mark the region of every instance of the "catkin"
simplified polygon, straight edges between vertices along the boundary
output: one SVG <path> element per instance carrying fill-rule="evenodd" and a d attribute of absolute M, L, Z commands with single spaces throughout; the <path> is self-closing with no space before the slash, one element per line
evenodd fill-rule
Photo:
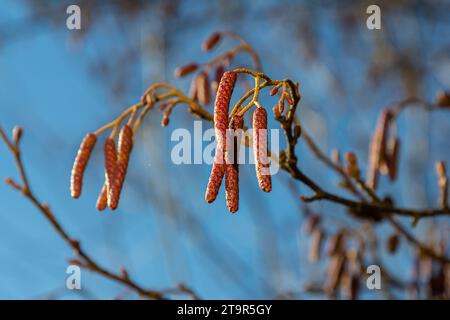
<path fill-rule="evenodd" d="M 102 187 L 101 191 L 97 200 L 96 206 L 97 210 L 102 211 L 106 209 L 108 200 L 108 191 L 107 187 L 106 182 L 105 182 Z"/>
<path fill-rule="evenodd" d="M 81 195 L 82 189 L 84 171 L 85 171 L 89 158 L 97 140 L 96 135 L 92 133 L 86 135 L 81 144 L 74 162 L 71 174 L 71 182 L 70 187 L 71 191 L 71 195 L 73 198 L 77 198 Z"/>
<path fill-rule="evenodd" d="M 272 187 L 270 174 L 269 169 L 269 159 L 267 155 L 267 113 L 265 109 L 257 107 L 253 114 L 253 147 L 254 153 L 256 174 L 259 185 L 263 192 L 270 192 Z"/>
<path fill-rule="evenodd" d="M 239 163 L 238 165 L 241 131 L 243 124 L 243 120 L 242 116 L 235 116 L 230 123 L 230 129 L 228 132 L 226 148 L 225 154 L 226 162 L 226 174 L 225 178 L 226 194 L 226 200 L 227 206 L 230 212 L 233 213 L 237 212 L 239 205 Z"/>
<path fill-rule="evenodd" d="M 389 130 L 389 126 L 393 118 L 393 113 L 389 110 L 384 110 L 381 114 L 378 121 L 377 127 L 371 141 L 369 159 L 369 167 L 367 175 L 367 182 L 368 186 L 374 190 L 376 189 L 378 182 L 379 169 L 385 160 L 385 155 L 387 139 L 387 135 Z"/>
<path fill-rule="evenodd" d="M 214 111 L 214 122 L 216 141 L 215 157 L 207 187 L 205 196 L 205 200 L 209 203 L 213 202 L 216 198 L 225 172 L 225 163 L 224 159 L 226 130 L 228 126 L 228 115 L 229 105 L 236 80 L 236 73 L 229 71 L 224 73 L 219 84 L 219 86 L 216 97 Z"/>
<path fill-rule="evenodd" d="M 206 72 L 200 72 L 197 77 L 196 79 L 197 85 L 197 95 L 198 99 L 201 104 L 205 105 L 209 104 L 211 100 L 210 87 L 208 76 Z"/>
<path fill-rule="evenodd" d="M 96 207 L 100 211 L 106 209 L 108 201 L 108 196 L 110 193 L 110 189 L 113 182 L 117 157 L 117 152 L 115 144 L 114 139 L 108 138 L 105 143 L 104 148 L 105 175 L 105 182 L 102 188 L 98 198 Z"/>
<path fill-rule="evenodd" d="M 128 124 L 122 127 L 119 135 L 117 159 L 116 163 L 113 177 L 111 185 L 109 189 L 108 196 L 108 206 L 113 210 L 117 208 L 119 202 L 120 196 L 124 181 L 127 171 L 130 154 L 132 149 L 133 140 L 133 133 L 131 128 Z"/>

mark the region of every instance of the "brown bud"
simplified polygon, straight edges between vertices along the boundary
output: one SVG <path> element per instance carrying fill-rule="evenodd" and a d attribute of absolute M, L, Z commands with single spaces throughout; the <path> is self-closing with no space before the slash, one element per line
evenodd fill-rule
<path fill-rule="evenodd" d="M 437 161 L 435 166 L 436 172 L 439 178 L 447 176 L 446 175 L 446 167 L 444 162 L 442 161 Z"/>
<path fill-rule="evenodd" d="M 351 176 L 355 178 L 359 178 L 360 174 L 360 170 L 359 169 L 356 155 L 352 152 L 348 152 L 345 154 L 346 162 L 347 160 L 346 173 L 350 176 Z"/>
<path fill-rule="evenodd" d="M 22 136 L 23 131 L 21 127 L 16 126 L 16 127 L 13 128 L 12 137 L 13 135 L 13 143 L 17 145 L 19 143 Z"/>
<path fill-rule="evenodd" d="M 278 103 L 278 108 L 280 113 L 283 113 L 284 111 L 285 106 L 284 101 L 284 99 L 280 99 Z"/>
<path fill-rule="evenodd" d="M 280 86 L 281 85 L 277 85 L 273 87 L 270 92 L 270 96 L 273 96 L 277 94 L 279 90 Z"/>
<path fill-rule="evenodd" d="M 71 196 L 74 198 L 78 198 L 81 194 L 82 190 L 83 178 L 86 167 L 92 151 L 94 147 L 97 140 L 96 135 L 92 133 L 86 135 L 81 144 L 74 162 L 71 175 Z"/>
<path fill-rule="evenodd" d="M 387 239 L 386 244 L 387 251 L 392 254 L 396 252 L 399 244 L 400 239 L 398 234 L 396 233 L 394 233 Z"/>
<path fill-rule="evenodd" d="M 120 195 L 123 185 L 127 171 L 130 155 L 132 149 L 133 141 L 133 131 L 129 125 L 124 125 L 119 133 L 118 146 L 117 159 L 115 168 L 114 173 L 114 177 L 111 185 L 109 190 L 108 199 L 108 205 L 111 209 L 115 210 L 119 203 Z"/>
<path fill-rule="evenodd" d="M 436 103 L 438 106 L 445 107 L 450 107 L 450 93 L 448 92 L 443 91 L 439 93 L 436 98 Z"/>
<path fill-rule="evenodd" d="M 285 95 L 285 100 L 286 100 L 288 104 L 292 106 L 294 103 L 291 96 L 288 94 Z"/>
<path fill-rule="evenodd" d="M 175 77 L 178 78 L 183 77 L 197 70 L 198 69 L 198 65 L 195 63 L 190 63 L 176 69 L 175 72 Z"/>
<path fill-rule="evenodd" d="M 278 120 L 281 118 L 281 113 L 280 113 L 278 104 L 274 106 L 272 110 L 274 115 L 274 117 L 277 121 Z"/>
<path fill-rule="evenodd" d="M 221 33 L 217 32 L 213 32 L 202 44 L 202 50 L 206 52 L 211 50 L 218 44 L 221 39 Z"/>

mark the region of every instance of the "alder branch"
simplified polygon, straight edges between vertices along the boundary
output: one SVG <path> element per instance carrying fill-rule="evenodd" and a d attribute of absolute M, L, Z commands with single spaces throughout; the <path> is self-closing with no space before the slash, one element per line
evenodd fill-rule
<path fill-rule="evenodd" d="M 57 219 L 53 212 L 48 204 L 41 202 L 33 192 L 24 167 L 20 146 L 20 140 L 22 129 L 16 127 L 14 130 L 14 136 L 13 141 L 9 139 L 0 126 L 0 136 L 5 143 L 13 157 L 20 177 L 21 183 L 17 183 L 13 178 L 8 178 L 4 181 L 10 186 L 18 191 L 38 209 L 51 225 L 62 239 L 67 243 L 78 257 L 69 261 L 77 264 L 82 267 L 113 281 L 120 283 L 145 298 L 161 300 L 168 298 L 167 294 L 184 294 L 189 296 L 193 299 L 198 299 L 197 295 L 194 291 L 183 284 L 179 284 L 176 288 L 163 290 L 155 290 L 147 289 L 130 279 L 125 269 L 120 273 L 115 273 L 103 267 L 83 249 L 79 241 L 71 236 Z"/>

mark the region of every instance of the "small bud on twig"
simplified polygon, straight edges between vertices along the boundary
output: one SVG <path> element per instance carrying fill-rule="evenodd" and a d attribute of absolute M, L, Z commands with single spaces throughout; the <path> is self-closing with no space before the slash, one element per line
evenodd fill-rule
<path fill-rule="evenodd" d="M 198 69 L 198 65 L 195 63 L 190 63 L 183 66 L 179 67 L 175 70 L 175 77 L 178 78 L 183 77 L 193 72 Z"/>
<path fill-rule="evenodd" d="M 218 44 L 221 39 L 221 34 L 218 32 L 214 32 L 203 42 L 202 46 L 202 50 L 206 52 L 211 50 Z"/>
<path fill-rule="evenodd" d="M 22 135 L 23 131 L 21 127 L 15 126 L 17 127 L 14 127 L 12 135 L 13 137 L 13 141 L 15 145 L 18 145 L 20 142 Z"/>
<path fill-rule="evenodd" d="M 450 93 L 448 92 L 443 91 L 439 93 L 436 98 L 436 104 L 441 107 L 450 107 Z"/>

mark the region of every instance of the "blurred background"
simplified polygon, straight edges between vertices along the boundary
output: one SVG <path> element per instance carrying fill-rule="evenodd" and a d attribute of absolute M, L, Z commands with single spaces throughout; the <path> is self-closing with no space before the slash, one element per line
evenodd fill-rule
<path fill-rule="evenodd" d="M 308 261 L 311 239 L 304 229 L 305 211 L 322 215 L 322 226 L 330 236 L 343 227 L 359 230 L 369 226 L 378 241 L 375 249 L 384 270 L 396 278 L 395 285 L 385 284 L 381 290 L 365 290 L 365 278 L 361 275 L 358 299 L 411 298 L 431 298 L 430 287 L 434 266 L 428 278 L 417 278 L 421 261 L 415 249 L 402 238 L 396 254 L 388 254 L 384 242 L 394 231 L 388 224 L 362 221 L 347 213 L 345 208 L 325 202 L 304 205 L 298 197 L 312 192 L 280 170 L 273 180 L 273 190 L 269 195 L 260 191 L 251 165 L 241 167 L 240 210 L 234 216 L 228 213 L 223 192 L 211 206 L 204 201 L 204 193 L 210 171 L 210 165 L 174 165 L 171 161 L 171 132 L 178 127 L 193 130 L 193 116 L 183 110 L 175 110 L 168 128 L 160 128 L 161 113 L 150 112 L 137 138 L 119 209 L 115 212 L 96 212 L 95 203 L 104 179 L 102 148 L 96 148 L 86 173 L 83 195 L 77 202 L 70 197 L 69 182 L 73 159 L 83 136 L 115 118 L 127 107 L 137 102 L 149 84 L 165 81 L 188 93 L 190 79 L 175 79 L 173 71 L 176 67 L 193 61 L 204 62 L 234 45 L 231 40 L 224 41 L 211 53 L 202 52 L 200 43 L 214 31 L 234 31 L 250 43 L 260 56 L 265 73 L 275 79 L 290 78 L 299 82 L 302 98 L 297 115 L 326 155 L 336 148 L 343 152 L 355 151 L 365 175 L 370 141 L 380 111 L 395 102 L 412 96 L 433 102 L 438 92 L 450 89 L 450 1 L 376 1 L 381 9 L 382 30 L 368 30 L 366 9 L 373 1 L 146 1 L 142 0 L 26 1 L 0 0 L 0 124 L 8 133 L 16 124 L 25 128 L 22 144 L 24 162 L 34 191 L 42 201 L 48 202 L 63 226 L 103 265 L 116 272 L 125 267 L 133 279 L 144 287 L 162 290 L 183 282 L 204 299 L 261 299 L 284 298 L 305 299 L 346 298 L 340 291 L 324 293 L 330 259 L 325 255 L 314 265 Z M 88 271 L 82 272 L 82 291 L 70 291 L 65 288 L 67 261 L 74 255 L 41 215 L 19 193 L 0 183 L 0 299 L 89 299 L 138 298 L 123 286 Z M 400 207 L 437 207 L 438 191 L 434 166 L 436 160 L 449 161 L 450 114 L 447 109 L 428 113 L 418 108 L 408 108 L 397 121 L 397 132 L 402 142 L 398 179 L 392 183 L 383 176 L 378 190 L 381 196 L 390 195 Z M 339 177 L 320 164 L 301 139 L 296 149 L 301 169 L 327 190 L 349 196 L 339 185 Z M 435 241 L 447 243 L 448 218 L 423 219 L 414 229 L 409 218 L 400 220 L 420 240 L 431 245 Z M 0 143 L 0 177 L 18 177 L 13 160 L 4 145 Z M 82 30 L 68 30 L 66 8 L 71 4 L 80 5 L 82 17 Z M 233 63 L 233 67 L 253 65 L 248 56 L 240 54 Z M 265 92 L 260 102 L 270 107 L 277 101 Z M 373 263 L 373 255 L 358 251 L 366 265 Z M 212 128 L 205 121 L 202 128 Z"/>

